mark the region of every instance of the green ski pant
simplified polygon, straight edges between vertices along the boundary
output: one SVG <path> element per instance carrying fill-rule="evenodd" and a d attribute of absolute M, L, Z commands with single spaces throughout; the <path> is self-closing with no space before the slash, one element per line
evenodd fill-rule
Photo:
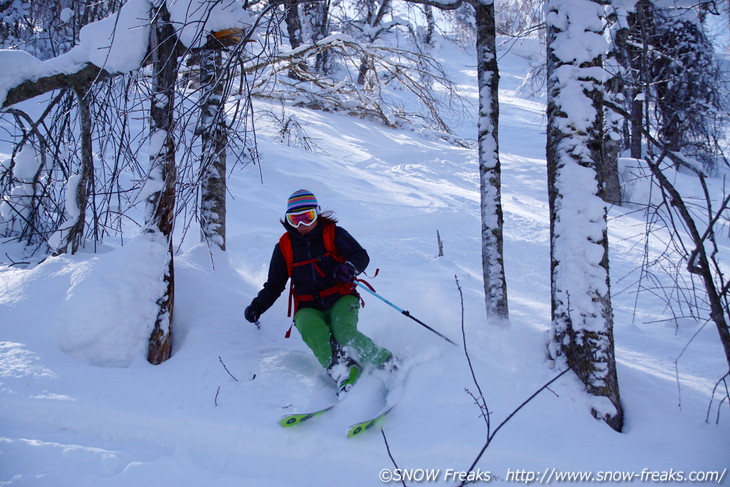
<path fill-rule="evenodd" d="M 295 325 L 299 331 L 304 341 L 313 352 L 320 364 L 325 368 L 331 365 L 333 357 L 333 346 L 350 347 L 356 355 L 354 358 L 362 363 L 368 363 L 377 367 L 387 360 L 391 356 L 391 352 L 377 345 L 369 338 L 357 330 L 358 317 L 360 306 L 359 298 L 353 295 L 346 295 L 337 300 L 329 310 L 323 311 L 312 308 L 302 308 L 297 311 L 294 318 Z"/>

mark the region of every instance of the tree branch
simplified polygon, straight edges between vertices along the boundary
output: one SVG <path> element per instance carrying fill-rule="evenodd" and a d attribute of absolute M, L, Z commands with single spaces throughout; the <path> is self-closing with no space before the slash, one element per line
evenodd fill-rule
<path fill-rule="evenodd" d="M 95 82 L 114 76 L 105 70 L 89 63 L 80 70 L 75 73 L 60 73 L 44 77 L 34 80 L 27 80 L 8 91 L 7 95 L 0 108 L 3 109 L 21 102 L 54 90 L 65 88 L 78 89 L 80 88 L 85 89 Z"/>
<path fill-rule="evenodd" d="M 438 8 L 442 10 L 455 10 L 459 8 L 464 2 L 461 0 L 405 0 L 409 3 L 419 4 L 424 5 L 430 6 Z M 473 0 L 465 0 L 468 2 L 475 1 Z"/>
<path fill-rule="evenodd" d="M 528 398 L 524 401 L 506 417 L 488 437 L 484 445 L 468 469 L 467 474 L 473 471 L 474 469 L 493 439 L 501 428 L 525 406 L 543 391 L 547 389 L 556 381 L 565 374 L 571 370 L 571 368 L 567 368 L 536 391 Z M 467 482 L 465 481 L 458 486 L 461 487 Z"/>

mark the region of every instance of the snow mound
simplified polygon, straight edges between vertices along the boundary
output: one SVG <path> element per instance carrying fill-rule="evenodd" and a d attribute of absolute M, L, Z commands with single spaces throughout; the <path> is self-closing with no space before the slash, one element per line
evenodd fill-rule
<path fill-rule="evenodd" d="M 55 331 L 55 336 L 62 351 L 97 366 L 128 367 L 137 357 L 143 357 L 148 338 L 157 313 L 156 297 L 161 297 L 165 290 L 164 275 L 166 252 L 164 245 L 147 236 L 140 236 L 123 247 L 106 254 L 97 255 L 75 265 L 71 275 L 71 280 Z"/>

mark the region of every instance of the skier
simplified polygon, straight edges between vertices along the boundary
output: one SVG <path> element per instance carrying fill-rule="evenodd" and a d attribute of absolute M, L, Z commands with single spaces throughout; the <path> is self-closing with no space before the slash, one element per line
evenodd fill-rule
<path fill-rule="evenodd" d="M 286 231 L 273 251 L 266 283 L 244 312 L 246 321 L 257 323 L 261 315 L 273 305 L 285 288 L 287 281 L 291 278 L 289 311 L 294 304 L 294 325 L 317 359 L 337 385 L 338 394 L 349 390 L 359 377 L 365 363 L 381 369 L 390 370 L 397 368 L 397 360 L 391 352 L 377 345 L 357 329 L 360 298 L 355 289 L 354 278 L 366 269 L 370 259 L 365 249 L 344 229 L 338 226 L 332 212 L 321 212 L 316 197 L 309 191 L 300 188 L 289 197 L 283 224 Z"/>

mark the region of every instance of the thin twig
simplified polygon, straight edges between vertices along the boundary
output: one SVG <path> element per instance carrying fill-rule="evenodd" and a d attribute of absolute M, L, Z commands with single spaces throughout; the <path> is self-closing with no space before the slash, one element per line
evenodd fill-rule
<path fill-rule="evenodd" d="M 461 312 L 461 326 L 463 347 L 473 381 L 478 391 L 479 395 L 478 397 L 481 398 L 481 405 L 477 400 L 477 403 L 483 411 L 483 417 L 485 421 L 487 429 L 487 435 L 489 438 L 491 431 L 491 426 L 490 417 L 485 397 L 478 381 L 471 361 L 466 343 L 464 312 L 464 305 L 463 294 L 458 277 L 455 274 L 455 282 L 460 294 Z"/>
<path fill-rule="evenodd" d="M 488 437 L 485 443 L 467 471 L 466 477 L 468 478 L 468 473 L 472 472 L 493 439 L 502 427 L 526 405 L 530 402 L 545 389 L 549 389 L 549 386 L 569 371 L 572 369 L 567 368 L 540 388 L 522 403 L 506 417 Z M 468 482 L 465 481 L 458 485 L 461 487 Z"/>
<path fill-rule="evenodd" d="M 391 452 L 387 438 L 383 428 L 381 426 L 380 428 L 381 434 L 383 438 L 388 455 L 396 470 L 400 469 L 399 468 L 398 465 L 393 456 Z M 401 481 L 404 487 L 407 487 L 405 483 L 405 480 L 401 479 Z"/>
<path fill-rule="evenodd" d="M 725 399 L 728 399 L 728 403 L 730 406 L 730 390 L 728 389 L 728 385 L 727 380 L 730 376 L 730 371 L 722 377 L 717 381 L 713 389 L 708 409 L 706 418 L 706 422 L 709 422 L 712 405 L 716 391 L 723 383 L 725 387 L 725 396 L 720 401 L 718 405 L 717 413 L 716 424 L 719 423 L 720 410 Z"/>
<path fill-rule="evenodd" d="M 220 356 L 219 355 L 219 360 L 222 365 L 228 374 L 237 382 L 238 382 L 238 380 L 229 370 L 225 364 Z"/>
<path fill-rule="evenodd" d="M 473 381 L 479 392 L 479 397 L 474 396 L 468 389 L 467 393 L 472 397 L 483 412 L 483 416 L 487 426 L 487 440 L 469 468 L 467 474 L 473 471 L 476 465 L 479 461 L 495 436 L 502 427 L 527 404 L 543 391 L 547 389 L 554 393 L 549 387 L 558 379 L 568 372 L 570 368 L 566 369 L 541 387 L 514 410 L 500 423 L 494 431 L 491 431 L 491 426 L 490 413 L 487 407 L 485 398 L 478 381 L 470 358 L 466 344 L 464 317 L 464 307 L 462 290 L 457 276 L 455 276 L 456 284 L 460 294 L 461 300 L 461 321 L 462 337 L 465 356 L 466 356 Z M 463 481 L 460 485 L 460 487 L 464 485 L 469 481 Z M 468 479 L 468 474 L 464 477 Z M 481 399 L 481 404 L 478 400 Z"/>

